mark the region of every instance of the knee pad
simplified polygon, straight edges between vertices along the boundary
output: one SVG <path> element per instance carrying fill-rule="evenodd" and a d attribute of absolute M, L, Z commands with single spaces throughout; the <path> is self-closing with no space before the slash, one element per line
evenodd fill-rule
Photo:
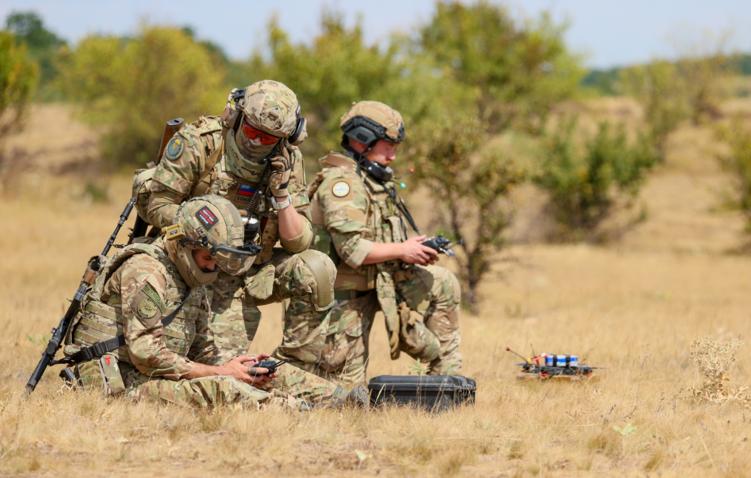
<path fill-rule="evenodd" d="M 298 254 L 307 268 L 311 271 L 315 281 L 313 288 L 313 304 L 317 311 L 322 311 L 330 309 L 335 304 L 334 293 L 334 284 L 336 277 L 336 267 L 331 259 L 326 255 L 316 250 L 308 249 Z"/>

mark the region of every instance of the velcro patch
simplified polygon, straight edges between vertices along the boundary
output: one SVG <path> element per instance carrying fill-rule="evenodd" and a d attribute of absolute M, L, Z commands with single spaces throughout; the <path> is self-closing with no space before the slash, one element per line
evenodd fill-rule
<path fill-rule="evenodd" d="M 240 184 L 237 191 L 237 194 L 244 197 L 250 197 L 254 195 L 258 188 L 254 185 L 246 184 Z"/>
<path fill-rule="evenodd" d="M 178 159 L 181 155 L 184 149 L 184 141 L 181 137 L 177 136 L 173 136 L 168 143 L 165 150 L 165 157 L 170 160 L 174 160 Z"/>
<path fill-rule="evenodd" d="M 205 206 L 196 212 L 195 216 L 207 229 L 211 229 L 214 225 L 218 223 L 218 219 L 216 215 L 210 210 L 208 206 Z"/>
<path fill-rule="evenodd" d="M 346 181 L 337 181 L 332 187 L 332 193 L 335 197 L 340 198 L 346 197 L 350 192 L 351 189 L 349 183 Z"/>
<path fill-rule="evenodd" d="M 139 292 L 134 305 L 134 311 L 136 316 L 143 323 L 148 326 L 152 325 L 161 318 L 161 300 L 156 290 L 147 282 Z"/>

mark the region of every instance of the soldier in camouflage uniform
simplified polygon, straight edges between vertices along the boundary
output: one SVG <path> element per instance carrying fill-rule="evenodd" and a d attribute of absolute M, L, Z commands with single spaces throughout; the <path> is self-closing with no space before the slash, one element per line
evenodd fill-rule
<path fill-rule="evenodd" d="M 204 116 L 172 136 L 148 186 L 150 193 L 146 218 L 150 224 L 161 228 L 172 224 L 179 204 L 188 198 L 208 192 L 226 197 L 238 208 L 247 221 L 246 235 L 257 235 L 256 243 L 262 248 L 252 268 L 243 277 L 221 274 L 213 286 L 212 318 L 210 324 L 221 357 L 225 358 L 245 353 L 256 332 L 260 319 L 259 306 L 295 296 L 312 326 L 284 327 L 283 346 L 292 349 L 314 340 L 321 312 L 333 306 L 333 285 L 336 267 L 326 255 L 308 248 L 313 237 L 311 224 L 306 216 L 309 206 L 305 182 L 302 156 L 297 146 L 306 136 L 305 126 L 295 94 L 283 84 L 265 79 L 242 90 L 232 90 L 224 117 Z M 278 241 L 282 248 L 274 247 Z"/>
<path fill-rule="evenodd" d="M 462 362 L 459 350 L 458 306 L 460 299 L 460 288 L 456 277 L 447 269 L 433 265 L 438 252 L 421 244 L 426 238 L 420 235 L 406 206 L 397 193 L 389 165 L 396 157 L 396 148 L 405 135 L 401 114 L 381 102 L 363 101 L 355 104 L 341 119 L 343 154 L 333 152 L 321 159 L 323 169 L 310 189 L 311 213 L 315 231 L 315 247 L 330 254 L 338 266 L 335 288 L 336 304 L 322 324 L 324 339 L 308 345 L 306 359 L 295 362 L 298 366 L 345 383 L 360 383 L 365 380 L 368 357 L 368 338 L 375 313 L 380 309 L 385 316 L 392 358 L 397 358 L 401 350 L 426 363 L 430 374 L 452 374 L 460 371 Z M 288 323 L 305 322 L 306 305 L 293 299 L 286 312 Z M 274 354 L 280 357 L 295 358 L 301 355 L 288 352 L 282 345 Z M 408 239 L 407 224 L 419 235 Z"/>
<path fill-rule="evenodd" d="M 66 340 L 65 355 L 74 364 L 72 373 L 84 386 L 103 385 L 109 395 L 125 394 L 137 398 L 150 398 L 170 403 L 195 405 L 205 407 L 236 403 L 253 407 L 275 402 L 295 407 L 310 402 L 329 405 L 342 403 L 345 394 L 341 387 L 290 366 L 283 377 L 260 375 L 269 370 L 253 366 L 266 356 L 239 355 L 220 365 L 213 365 L 218 355 L 208 323 L 210 312 L 210 292 L 207 288 L 219 275 L 218 268 L 227 273 L 236 273 L 252 261 L 255 251 L 244 245 L 242 220 L 236 208 L 227 200 L 218 196 L 204 196 L 187 201 L 178 209 L 175 225 L 165 229 L 165 235 L 150 244 L 132 244 L 108 261 L 82 302 L 81 310 Z"/>

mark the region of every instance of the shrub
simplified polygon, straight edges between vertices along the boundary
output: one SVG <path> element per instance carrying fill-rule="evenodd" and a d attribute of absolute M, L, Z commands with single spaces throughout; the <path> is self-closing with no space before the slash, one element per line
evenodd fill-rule
<path fill-rule="evenodd" d="M 746 230 L 751 233 L 751 128 L 737 118 L 728 125 L 722 126 L 717 129 L 717 134 L 728 146 L 727 152 L 719 157 L 721 165 L 733 178 L 733 190 L 728 202 L 731 207 L 742 211 L 746 219 Z"/>
<path fill-rule="evenodd" d="M 542 162 L 534 178 L 535 183 L 549 194 L 549 206 L 558 222 L 564 227 L 564 234 L 571 233 L 578 235 L 593 231 L 609 214 L 619 199 L 635 197 L 647 174 L 654 164 L 657 156 L 650 143 L 641 136 L 637 141 L 630 142 L 622 125 L 614 126 L 606 122 L 599 123 L 596 134 L 577 143 L 576 136 L 576 120 L 570 120 L 565 122 L 544 141 Z"/>
<path fill-rule="evenodd" d="M 155 155 L 164 122 L 179 115 L 190 122 L 202 114 L 221 114 L 227 93 L 222 85 L 223 73 L 206 47 L 198 43 L 181 29 L 162 27 L 146 27 L 136 38 L 126 39 L 111 37 L 88 37 L 81 42 L 66 61 L 61 73 L 63 86 L 69 96 L 84 107 L 84 118 L 104 129 L 103 151 L 108 160 L 119 165 L 143 165 Z"/>

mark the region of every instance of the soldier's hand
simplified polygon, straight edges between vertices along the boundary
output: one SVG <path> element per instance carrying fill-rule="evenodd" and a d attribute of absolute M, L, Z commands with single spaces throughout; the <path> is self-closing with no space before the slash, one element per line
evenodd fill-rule
<path fill-rule="evenodd" d="M 276 377 L 273 375 L 257 375 L 251 374 L 251 368 L 261 360 L 268 357 L 268 355 L 262 354 L 257 356 L 253 356 L 241 355 L 232 359 L 221 366 L 223 375 L 231 376 L 248 384 L 261 388 L 266 387 L 271 380 Z M 267 369 L 259 368 L 254 370 L 258 373 L 268 372 Z"/>
<path fill-rule="evenodd" d="M 255 367 L 256 364 L 270 357 L 270 354 L 260 354 L 253 356 L 249 356 L 253 359 L 249 363 L 248 373 L 254 381 L 250 384 L 259 388 L 266 389 L 270 388 L 270 382 L 277 377 L 276 372 L 270 374 L 268 369 L 261 367 Z"/>
<path fill-rule="evenodd" d="M 412 237 L 401 243 L 401 249 L 400 260 L 408 264 L 427 265 L 433 264 L 438 259 L 438 252 L 433 249 L 422 244 L 427 238 L 421 235 L 421 236 Z"/>
<path fill-rule="evenodd" d="M 290 158 L 280 155 L 271 159 L 270 163 L 271 171 L 272 171 L 269 177 L 269 187 L 271 194 L 277 198 L 282 199 L 288 196 L 288 186 L 291 176 L 292 166 Z"/>

